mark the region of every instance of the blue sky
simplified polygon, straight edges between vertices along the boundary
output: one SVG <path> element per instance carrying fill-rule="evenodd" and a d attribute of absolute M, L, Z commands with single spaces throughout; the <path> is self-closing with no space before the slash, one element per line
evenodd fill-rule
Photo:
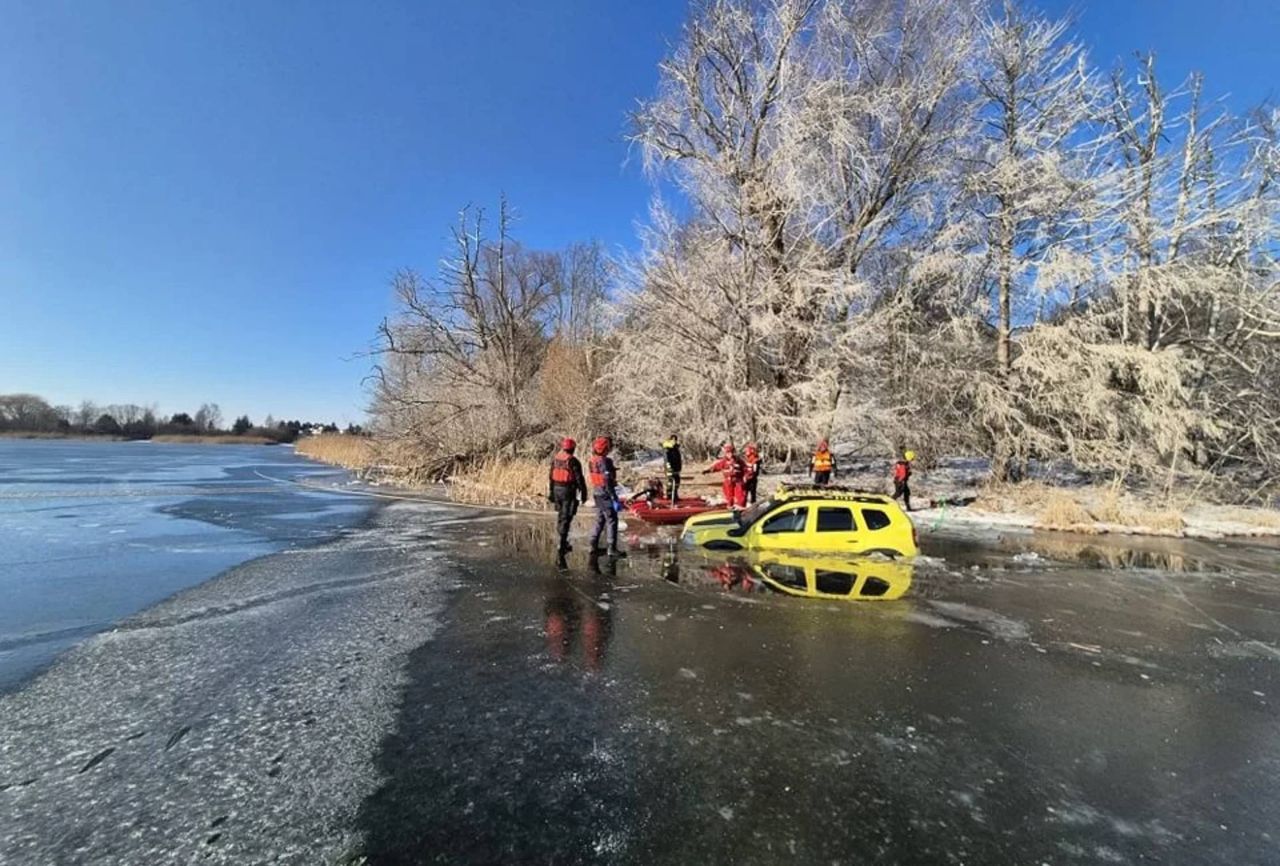
<path fill-rule="evenodd" d="M 657 63 L 685 17 L 684 0 L 605 0 L 353 2 L 234 0 L 214 3 L 119 0 L 0 2 L 0 393 L 31 390 L 57 402 L 157 402 L 166 413 L 218 401 L 226 414 L 360 421 L 367 361 L 350 359 L 368 345 L 377 322 L 392 309 L 387 280 L 402 265 L 432 271 L 458 209 L 468 203 L 492 205 L 504 191 L 522 216 L 516 234 L 529 245 L 551 247 L 594 236 L 613 248 L 630 246 L 648 205 L 648 186 L 623 140 L 626 111 L 655 88 Z M 1267 0 L 1039 0 L 1055 15 L 1074 9 L 1080 36 L 1103 67 L 1146 47 L 1158 51 L 1163 77 L 1173 83 L 1195 68 L 1207 73 L 1207 90 L 1240 109 L 1279 94 L 1280 4 Z"/>

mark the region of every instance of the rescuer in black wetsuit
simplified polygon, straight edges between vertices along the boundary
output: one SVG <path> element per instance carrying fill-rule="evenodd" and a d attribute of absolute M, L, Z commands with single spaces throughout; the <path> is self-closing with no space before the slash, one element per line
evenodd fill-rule
<path fill-rule="evenodd" d="M 572 549 L 568 542 L 570 527 L 580 505 L 587 502 L 587 491 L 581 462 L 573 455 L 577 443 L 571 438 L 565 438 L 561 444 L 561 448 L 552 460 L 549 472 L 549 487 L 548 498 L 557 508 L 558 555 L 562 557 Z"/>
<path fill-rule="evenodd" d="M 677 434 L 673 434 L 662 443 L 664 451 L 664 463 L 667 493 L 673 506 L 678 504 L 681 471 L 683 467 L 682 455 Z"/>

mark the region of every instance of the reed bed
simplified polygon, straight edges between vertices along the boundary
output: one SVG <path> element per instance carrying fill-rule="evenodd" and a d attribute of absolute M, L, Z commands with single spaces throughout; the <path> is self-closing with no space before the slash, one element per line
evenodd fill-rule
<path fill-rule="evenodd" d="M 1121 492 L 1116 486 L 1059 488 L 1037 481 L 1018 483 L 989 482 L 982 490 L 973 508 L 994 513 L 1034 515 L 1034 526 L 1039 528 L 1087 533 L 1131 531 L 1157 535 L 1180 535 L 1186 527 L 1186 521 L 1182 509 L 1174 507 L 1153 507 L 1132 494 Z"/>
<path fill-rule="evenodd" d="M 490 458 L 455 472 L 448 480 L 447 487 L 450 498 L 460 502 L 521 508 L 547 509 L 548 505 L 546 498 L 548 481 L 548 468 L 544 462 L 523 458 Z"/>
<path fill-rule="evenodd" d="M 340 466 L 355 471 L 364 471 L 376 464 L 376 450 L 373 440 L 369 437 L 344 434 L 322 434 L 301 438 L 295 444 L 295 452 L 322 462 Z"/>

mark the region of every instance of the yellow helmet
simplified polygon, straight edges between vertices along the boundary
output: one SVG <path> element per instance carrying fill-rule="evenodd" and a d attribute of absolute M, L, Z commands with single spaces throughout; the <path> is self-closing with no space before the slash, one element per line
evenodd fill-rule
<path fill-rule="evenodd" d="M 904 456 L 905 460 L 909 461 L 913 461 L 916 457 L 915 451 L 910 450 L 904 451 Z"/>

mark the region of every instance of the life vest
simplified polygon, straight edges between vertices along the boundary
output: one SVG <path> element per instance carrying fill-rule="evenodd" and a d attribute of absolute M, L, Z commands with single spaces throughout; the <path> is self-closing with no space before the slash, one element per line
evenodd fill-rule
<path fill-rule="evenodd" d="M 550 476 L 552 483 L 560 485 L 572 485 L 574 481 L 574 474 L 572 470 L 572 457 L 567 451 L 561 450 L 555 457 L 552 462 Z"/>
<path fill-rule="evenodd" d="M 814 454 L 812 462 L 812 467 L 814 472 L 828 472 L 832 471 L 834 463 L 832 455 L 829 451 L 819 451 Z"/>
<path fill-rule="evenodd" d="M 728 482 L 737 482 L 741 480 L 745 471 L 745 465 L 741 459 L 735 456 L 723 457 L 715 466 L 722 471 L 724 480 Z"/>
<path fill-rule="evenodd" d="M 909 479 L 910 475 L 910 464 L 906 461 L 897 461 L 893 467 L 893 479 L 898 482 L 903 482 Z"/>
<path fill-rule="evenodd" d="M 607 458 L 600 455 L 593 455 L 589 461 L 589 475 L 591 484 L 594 489 L 607 492 L 608 488 L 608 471 Z"/>

